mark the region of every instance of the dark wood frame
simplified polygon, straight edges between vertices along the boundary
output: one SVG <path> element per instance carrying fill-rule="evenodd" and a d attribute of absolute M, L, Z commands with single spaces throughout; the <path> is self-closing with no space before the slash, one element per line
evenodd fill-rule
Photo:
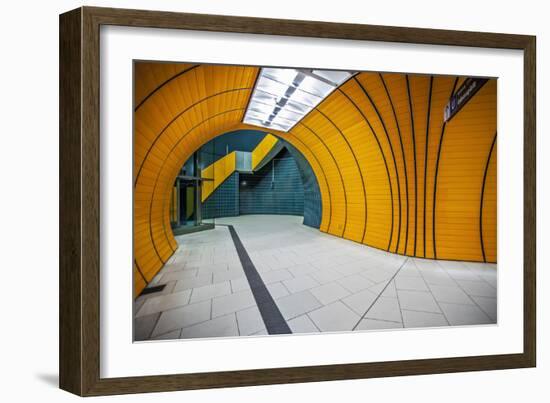
<path fill-rule="evenodd" d="M 536 135 L 536 40 L 533 36 L 334 23 L 134 10 L 83 7 L 60 15 L 60 303 L 60 388 L 84 396 L 147 392 L 349 379 L 532 367 L 536 365 L 536 289 L 535 285 L 536 249 Z M 524 351 L 520 354 L 513 354 L 334 365 L 118 378 L 100 378 L 99 253 L 100 238 L 99 227 L 99 157 L 99 38 L 101 25 L 113 25 L 326 38 L 509 49 L 519 49 L 524 51 Z"/>

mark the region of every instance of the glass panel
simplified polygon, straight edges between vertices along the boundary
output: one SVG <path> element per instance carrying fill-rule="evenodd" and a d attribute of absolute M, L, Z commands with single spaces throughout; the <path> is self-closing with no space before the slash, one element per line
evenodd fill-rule
<path fill-rule="evenodd" d="M 349 72 L 345 71 L 339 71 L 319 70 L 314 70 L 313 72 L 314 74 L 324 78 L 338 85 L 348 79 L 351 75 Z"/>
<path fill-rule="evenodd" d="M 283 96 L 288 88 L 288 86 L 269 79 L 261 77 L 257 84 L 257 88 L 263 91 L 274 95 Z"/>
<path fill-rule="evenodd" d="M 180 226 L 184 226 L 188 227 L 197 225 L 197 214 L 195 202 L 197 189 L 196 185 L 196 181 L 190 180 L 180 180 L 180 209 L 179 213 L 180 217 Z"/>
<path fill-rule="evenodd" d="M 262 68 L 243 121 L 253 125 L 287 131 L 291 128 L 316 106 L 339 85 L 352 75 L 349 71 L 329 71 L 317 70 L 313 71 L 279 68 Z"/>
<path fill-rule="evenodd" d="M 274 80 L 287 85 L 288 86 L 292 85 L 298 73 L 295 69 L 284 69 L 266 68 L 262 68 L 262 75 L 270 78 Z"/>
<path fill-rule="evenodd" d="M 298 90 L 292 95 L 291 100 L 311 107 L 315 107 L 321 100 L 322 99 L 318 97 L 308 93 Z"/>
<path fill-rule="evenodd" d="M 334 87 L 317 79 L 313 78 L 307 75 L 300 84 L 298 88 L 300 90 L 317 96 L 321 98 L 318 102 L 323 98 L 329 94 L 334 88 Z"/>

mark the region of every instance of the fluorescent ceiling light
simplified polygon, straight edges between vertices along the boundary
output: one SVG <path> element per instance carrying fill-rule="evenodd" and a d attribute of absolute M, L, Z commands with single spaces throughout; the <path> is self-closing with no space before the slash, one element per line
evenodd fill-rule
<path fill-rule="evenodd" d="M 249 103 L 243 122 L 248 124 L 287 132 L 324 99 L 346 80 L 354 74 L 354 72 L 342 71 L 314 70 L 283 68 L 262 68 Z"/>

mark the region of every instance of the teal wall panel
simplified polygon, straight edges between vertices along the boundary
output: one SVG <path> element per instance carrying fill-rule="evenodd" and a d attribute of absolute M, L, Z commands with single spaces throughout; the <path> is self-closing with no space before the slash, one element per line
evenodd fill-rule
<path fill-rule="evenodd" d="M 258 171 L 253 174 L 240 174 L 239 193 L 239 208 L 240 214 L 268 214 L 303 215 L 304 211 L 304 190 L 300 173 L 296 162 L 287 149 L 283 149 L 272 161 L 268 163 Z"/>

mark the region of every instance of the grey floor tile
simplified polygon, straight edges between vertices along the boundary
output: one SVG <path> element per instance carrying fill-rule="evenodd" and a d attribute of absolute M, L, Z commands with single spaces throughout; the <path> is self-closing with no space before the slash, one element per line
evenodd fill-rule
<path fill-rule="evenodd" d="M 198 270 L 197 275 L 198 276 L 216 273 L 224 273 L 228 271 L 228 268 L 227 263 L 223 262 L 224 263 L 211 263 L 201 264 L 197 266 Z"/>
<path fill-rule="evenodd" d="M 161 283 L 163 284 L 170 281 L 175 281 L 188 279 L 192 279 L 197 277 L 197 271 L 199 270 L 194 269 L 196 270 L 191 270 L 171 271 L 164 274 L 163 274 Z"/>
<path fill-rule="evenodd" d="M 436 285 L 451 286 L 455 286 L 456 284 L 455 280 L 451 277 L 442 269 L 439 271 L 435 270 L 431 272 L 423 272 L 422 275 L 425 281 L 429 285 Z"/>
<path fill-rule="evenodd" d="M 288 320 L 313 310 L 322 306 L 322 305 L 313 295 L 309 290 L 308 290 L 293 294 L 277 299 L 276 303 L 284 318 Z"/>
<path fill-rule="evenodd" d="M 350 292 L 337 282 L 332 282 L 310 289 L 311 293 L 324 305 L 327 305 L 333 302 L 343 298 L 351 294 Z"/>
<path fill-rule="evenodd" d="M 377 330 L 390 329 L 403 328 L 403 325 L 399 322 L 393 322 L 377 320 L 369 319 L 363 319 L 358 325 L 355 330 Z"/>
<path fill-rule="evenodd" d="M 171 281 L 164 284 L 163 283 L 164 287 L 162 291 L 159 291 L 148 294 L 143 294 L 136 298 L 135 302 L 140 304 L 142 300 L 143 302 L 149 298 L 153 298 L 162 295 L 167 295 L 173 292 L 174 288 L 176 284 L 176 281 Z"/>
<path fill-rule="evenodd" d="M 243 336 L 251 335 L 264 329 L 265 329 L 265 325 L 259 310 L 255 305 L 253 307 L 236 312 L 237 321 L 239 330 L 239 334 Z"/>
<path fill-rule="evenodd" d="M 466 268 L 466 266 L 463 262 L 457 261 L 437 260 L 438 264 L 445 269 L 455 270 L 462 271 Z"/>
<path fill-rule="evenodd" d="M 376 268 L 374 269 L 370 269 L 361 273 L 361 275 L 365 277 L 375 283 L 379 283 L 383 281 L 388 281 L 393 277 L 394 273 L 392 270 Z"/>
<path fill-rule="evenodd" d="M 293 333 L 317 333 L 320 331 L 306 314 L 305 314 L 288 321 L 288 325 Z"/>
<path fill-rule="evenodd" d="M 419 258 L 406 258 L 328 235 L 303 225 L 300 217 L 250 215 L 218 219 L 220 223 L 233 224 L 273 298 L 294 331 L 312 332 L 318 330 L 308 314 L 341 301 L 356 316 L 361 317 L 378 297 L 378 301 L 369 313 L 376 318 L 363 318 L 357 329 L 385 329 L 402 324 L 377 318 L 396 318 L 396 284 L 399 289 L 399 299 L 406 326 L 442 326 L 445 319 L 433 298 L 432 293 L 455 319 L 476 317 L 476 313 L 460 312 L 451 302 L 465 304 L 464 295 L 457 291 L 457 281 L 464 282 L 464 288 L 477 305 L 464 305 L 478 310 L 477 321 L 483 322 L 483 315 L 496 321 L 496 292 L 497 278 L 496 265 L 478 263 L 438 261 Z M 148 313 L 158 309 L 169 309 L 158 316 L 158 332 L 153 337 L 173 337 L 183 328 L 192 328 L 187 337 L 206 337 L 207 333 L 227 335 L 267 334 L 255 304 L 244 308 L 252 299 L 244 296 L 250 289 L 227 227 L 220 226 L 213 230 L 176 237 L 180 246 L 152 283 L 168 283 L 165 289 L 159 293 L 145 295 L 136 299 L 134 313 L 141 319 L 149 317 Z M 163 298 L 172 293 L 185 293 L 191 293 L 191 305 L 207 304 L 207 308 L 182 311 L 189 305 L 179 306 L 181 296 Z M 301 276 L 307 276 L 320 284 L 305 291 L 298 291 L 312 285 Z M 328 315 L 321 315 L 328 322 L 342 320 Z M 204 288 L 214 282 L 228 286 Z M 147 310 L 141 311 L 150 298 Z M 203 302 L 192 302 L 207 297 Z M 339 327 L 331 324 L 328 329 Z M 215 298 L 215 307 L 210 305 Z M 290 296 L 289 289 L 296 294 Z"/>
<path fill-rule="evenodd" d="M 355 313 L 348 307 L 341 302 L 338 301 L 309 313 L 308 315 L 318 328 L 322 331 L 351 331 L 360 319 L 360 316 Z"/>
<path fill-rule="evenodd" d="M 298 277 L 312 272 L 317 270 L 317 268 L 308 263 L 301 263 L 303 264 L 299 264 L 292 266 L 288 267 L 287 269 L 293 276 Z"/>
<path fill-rule="evenodd" d="M 421 276 L 416 277 L 410 276 L 412 277 L 405 277 L 397 276 L 395 279 L 395 285 L 398 290 L 406 290 L 425 291 L 429 291 L 427 286 L 424 280 Z"/>
<path fill-rule="evenodd" d="M 330 269 L 322 269 L 317 271 L 316 271 L 309 274 L 309 275 L 321 284 L 325 284 L 342 278 L 346 276 L 334 270 Z"/>
<path fill-rule="evenodd" d="M 401 315 L 401 311 L 399 305 L 398 299 L 396 298 L 379 297 L 371 308 L 365 313 L 365 318 L 379 320 L 398 322 L 402 322 Z"/>
<path fill-rule="evenodd" d="M 215 298 L 212 301 L 212 316 L 213 318 L 225 315 L 229 313 L 236 312 L 256 305 L 252 292 L 249 290 L 239 292 Z"/>
<path fill-rule="evenodd" d="M 301 276 L 286 280 L 281 281 L 290 293 L 294 293 L 309 289 L 315 287 L 319 285 L 319 283 L 311 277 L 307 275 L 303 275 Z"/>
<path fill-rule="evenodd" d="M 237 322 L 234 314 L 231 314 L 210 320 L 191 326 L 183 328 L 181 334 L 181 338 L 197 338 L 220 337 L 226 337 L 237 336 L 239 335 L 238 331 Z"/>
<path fill-rule="evenodd" d="M 159 335 L 155 337 L 151 338 L 151 340 L 173 340 L 178 339 L 180 338 L 181 330 L 182 329 L 178 329 L 173 331 L 172 331 Z"/>
<path fill-rule="evenodd" d="M 134 319 L 134 341 L 140 341 L 149 340 L 155 326 L 159 318 L 160 313 L 156 313 Z"/>
<path fill-rule="evenodd" d="M 479 274 L 479 278 L 480 277 L 487 282 L 487 283 L 495 288 L 497 288 L 498 281 L 498 277 L 496 271 L 495 269 L 493 273 L 483 273 Z"/>
<path fill-rule="evenodd" d="M 138 298 L 134 300 L 133 307 L 134 316 L 140 309 L 146 301 L 148 299 L 144 298 Z"/>
<path fill-rule="evenodd" d="M 191 294 L 191 290 L 183 290 L 185 291 L 170 294 L 166 295 L 161 295 L 147 299 L 139 311 L 137 312 L 136 317 L 140 317 L 154 313 L 164 311 L 178 307 L 186 305 L 189 303 L 190 296 Z"/>
<path fill-rule="evenodd" d="M 455 284 L 454 286 L 432 285 L 429 286 L 432 293 L 435 299 L 439 302 L 443 302 L 459 304 L 468 304 L 472 305 L 473 303 L 472 299 L 459 287 Z"/>
<path fill-rule="evenodd" d="M 359 315 L 362 316 L 369 308 L 375 300 L 377 298 L 377 294 L 374 293 L 367 289 L 356 293 L 342 299 L 343 302 Z"/>
<path fill-rule="evenodd" d="M 496 322 L 493 320 L 478 307 L 474 305 L 467 305 L 453 304 L 441 303 L 440 305 L 444 314 L 451 325 L 468 325 L 489 324 Z"/>
<path fill-rule="evenodd" d="M 397 298 L 397 292 L 395 284 L 395 280 L 393 280 L 389 282 L 383 291 L 381 295 L 383 297 Z M 373 288 L 371 288 L 371 291 L 373 291 Z"/>
<path fill-rule="evenodd" d="M 226 281 L 231 280 L 241 279 L 245 278 L 245 274 L 243 269 L 241 268 L 233 268 L 233 269 L 222 272 L 217 272 L 213 273 L 213 283 L 217 283 Z"/>
<path fill-rule="evenodd" d="M 441 270 L 441 266 L 438 264 L 436 260 L 429 259 L 415 258 L 410 258 L 410 259 L 421 273 L 430 272 L 434 271 Z"/>
<path fill-rule="evenodd" d="M 476 296 L 472 296 L 472 298 L 479 307 L 496 323 L 497 321 L 497 300 L 496 298 Z"/>
<path fill-rule="evenodd" d="M 290 259 L 282 258 L 278 258 L 271 260 L 268 264 L 275 270 L 285 269 L 294 265 L 295 265 L 295 262 Z"/>
<path fill-rule="evenodd" d="M 187 278 L 178 280 L 174 288 L 174 292 L 183 291 L 181 290 L 196 288 L 204 286 L 212 283 L 212 274 L 203 275 L 191 278 Z"/>
<path fill-rule="evenodd" d="M 170 310 L 162 313 L 155 328 L 154 329 L 152 335 L 155 336 L 174 330 L 208 320 L 210 320 L 211 300 L 205 301 Z"/>
<path fill-rule="evenodd" d="M 231 293 L 231 289 L 229 281 L 220 283 L 212 284 L 196 288 L 193 288 L 190 300 L 190 303 L 194 303 L 198 302 L 229 294 Z"/>
<path fill-rule="evenodd" d="M 250 285 L 247 278 L 245 277 L 240 277 L 242 278 L 235 279 L 230 281 L 231 286 L 231 290 L 233 293 L 246 290 L 250 290 Z"/>
<path fill-rule="evenodd" d="M 387 290 L 387 287 L 389 287 L 389 281 L 386 280 L 371 286 L 371 287 L 368 288 L 369 290 L 370 291 L 378 295 L 379 295 Z M 394 285 L 394 289 L 395 289 L 395 285 L 393 281 L 392 281 Z M 393 296 L 396 297 L 396 296 L 397 295 Z"/>
<path fill-rule="evenodd" d="M 340 265 L 331 267 L 333 270 L 343 275 L 344 276 L 348 276 L 366 271 L 369 268 L 364 265 L 357 263 L 345 263 Z"/>
<path fill-rule="evenodd" d="M 401 307 L 401 309 L 440 313 L 441 312 L 436 302 L 431 293 L 427 292 L 415 291 L 398 290 L 397 292 Z"/>
<path fill-rule="evenodd" d="M 463 268 L 457 268 L 445 269 L 448 275 L 452 277 L 453 279 L 458 280 L 464 280 L 477 281 L 481 280 L 480 278 L 465 267 L 461 267 Z M 461 262 L 456 262 L 459 263 Z"/>
<path fill-rule="evenodd" d="M 403 310 L 402 312 L 404 324 L 404 326 L 408 328 L 431 327 L 447 326 L 449 325 L 443 314 L 423 312 Z"/>
<path fill-rule="evenodd" d="M 457 282 L 460 286 L 467 294 L 471 296 L 490 297 L 496 298 L 497 294 L 497 290 L 486 282 L 482 280 L 478 281 L 458 280 Z"/>
<path fill-rule="evenodd" d="M 265 284 L 268 284 L 276 282 L 281 282 L 281 281 L 293 278 L 292 274 L 289 271 L 285 269 L 275 269 L 268 272 L 262 273 L 261 276 Z"/>
<path fill-rule="evenodd" d="M 418 270 L 417 266 L 414 261 L 414 260 L 409 258 L 403 265 L 399 271 L 399 272 L 396 277 L 421 277 L 420 271 Z"/>
<path fill-rule="evenodd" d="M 266 287 L 273 299 L 277 299 L 286 296 L 290 294 L 284 285 L 280 282 L 275 282 L 273 283 L 267 284 Z"/>
<path fill-rule="evenodd" d="M 349 276 L 345 277 L 338 280 L 338 283 L 343 286 L 352 293 L 358 292 L 368 288 L 374 285 L 375 283 L 363 276 L 359 274 Z"/>

